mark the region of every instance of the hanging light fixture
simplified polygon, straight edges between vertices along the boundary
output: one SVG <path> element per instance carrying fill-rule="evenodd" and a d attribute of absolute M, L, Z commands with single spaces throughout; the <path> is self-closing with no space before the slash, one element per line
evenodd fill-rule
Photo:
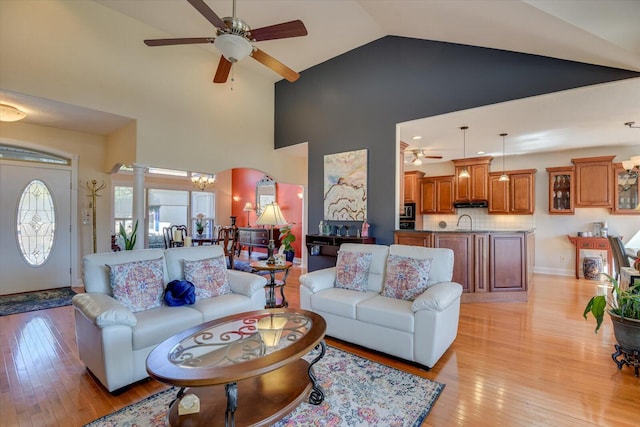
<path fill-rule="evenodd" d="M 459 128 L 463 131 L 463 158 L 466 159 L 466 131 L 468 128 L 468 126 L 463 126 Z M 471 177 L 466 166 L 464 166 L 462 170 L 460 172 L 458 176 L 460 178 L 467 178 Z"/>
<path fill-rule="evenodd" d="M 194 186 L 201 191 L 204 191 L 215 183 L 215 176 L 207 175 L 196 175 L 192 174 L 191 179 Z"/>
<path fill-rule="evenodd" d="M 502 156 L 502 175 L 500 176 L 498 181 L 502 182 L 506 182 L 509 181 L 509 177 L 505 172 L 505 137 L 509 134 L 505 133 L 501 133 L 500 135 L 502 138 L 503 153 Z"/>

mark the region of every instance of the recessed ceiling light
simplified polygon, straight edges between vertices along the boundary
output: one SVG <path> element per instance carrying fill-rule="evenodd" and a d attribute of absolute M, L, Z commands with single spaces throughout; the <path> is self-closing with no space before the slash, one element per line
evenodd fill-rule
<path fill-rule="evenodd" d="M 0 104 L 0 121 L 11 122 L 17 121 L 25 118 L 27 115 L 26 113 L 10 105 L 4 104 Z"/>
<path fill-rule="evenodd" d="M 483 151 L 478 151 L 477 154 L 480 155 L 485 154 L 485 152 Z"/>
<path fill-rule="evenodd" d="M 413 136 L 412 139 L 413 140 L 418 140 L 422 139 L 422 136 L 416 135 L 417 136 Z"/>

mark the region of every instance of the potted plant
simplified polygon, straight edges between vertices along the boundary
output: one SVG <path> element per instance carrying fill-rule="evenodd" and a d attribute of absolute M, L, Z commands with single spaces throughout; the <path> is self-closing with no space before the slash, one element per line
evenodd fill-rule
<path fill-rule="evenodd" d="M 119 233 L 122 238 L 124 242 L 124 250 L 130 250 L 134 249 L 137 237 L 136 234 L 138 226 L 138 221 L 136 220 L 131 234 L 128 235 L 122 222 L 120 224 L 119 229 Z"/>
<path fill-rule="evenodd" d="M 198 237 L 202 237 L 204 233 L 205 224 L 204 221 L 205 215 L 199 212 L 196 216 L 196 223 L 195 221 L 196 230 Z"/>
<path fill-rule="evenodd" d="M 279 228 L 280 232 L 281 250 L 285 255 L 287 261 L 292 262 L 294 258 L 295 251 L 291 243 L 296 240 L 295 236 L 292 232 L 292 228 L 295 223 L 291 223 Z"/>
<path fill-rule="evenodd" d="M 598 295 L 591 298 L 585 308 L 583 315 L 586 319 L 589 311 L 597 321 L 595 332 L 597 333 L 603 321 L 605 311 L 609 314 L 612 320 L 614 329 L 614 334 L 619 346 L 626 351 L 640 351 L 640 283 L 636 282 L 627 289 L 621 289 L 616 279 L 610 276 L 605 274 L 608 280 L 612 285 L 613 289 L 611 298 L 609 300 L 606 295 Z"/>

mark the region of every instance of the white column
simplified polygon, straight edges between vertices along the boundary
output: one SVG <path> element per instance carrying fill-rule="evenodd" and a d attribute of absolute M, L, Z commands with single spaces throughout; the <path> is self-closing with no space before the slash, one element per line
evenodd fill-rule
<path fill-rule="evenodd" d="M 147 168 L 143 165 L 133 164 L 133 171 L 134 180 L 133 187 L 133 204 L 132 215 L 133 225 L 138 220 L 138 227 L 136 235 L 136 243 L 134 249 L 140 249 L 144 248 L 145 234 L 146 229 L 145 224 L 144 188 L 144 181 L 145 173 Z"/>

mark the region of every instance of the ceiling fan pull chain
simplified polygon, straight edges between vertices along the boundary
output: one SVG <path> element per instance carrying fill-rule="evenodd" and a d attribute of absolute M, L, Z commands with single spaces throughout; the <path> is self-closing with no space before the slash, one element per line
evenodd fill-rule
<path fill-rule="evenodd" d="M 231 70 L 231 83 L 230 90 L 233 91 L 234 89 L 233 90 L 233 85 L 235 80 L 234 75 L 234 67 L 232 67 Z"/>

